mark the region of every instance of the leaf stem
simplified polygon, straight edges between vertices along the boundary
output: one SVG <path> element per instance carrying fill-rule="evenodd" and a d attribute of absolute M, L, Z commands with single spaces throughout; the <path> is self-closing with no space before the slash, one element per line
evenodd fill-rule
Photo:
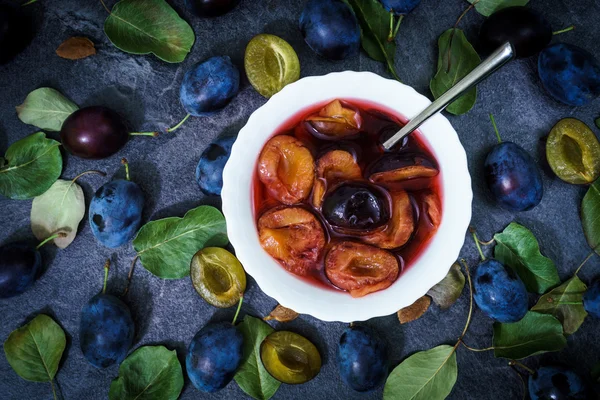
<path fill-rule="evenodd" d="M 498 140 L 498 143 L 502 143 L 502 140 L 498 129 L 494 118 L 493 114 L 490 114 L 490 119 L 494 129 L 496 136 Z"/>
<path fill-rule="evenodd" d="M 483 252 L 481 247 L 480 242 L 476 233 L 476 231 L 474 228 L 470 227 L 469 229 L 472 234 L 473 238 L 480 256 L 482 261 L 486 261 L 486 258 Z"/>
<path fill-rule="evenodd" d="M 387 37 L 388 42 L 392 42 L 394 38 L 393 32 L 394 26 L 394 14 L 393 12 L 389 12 L 389 30 L 388 39 Z"/>
<path fill-rule="evenodd" d="M 551 34 L 555 35 L 559 35 L 563 33 L 569 32 L 570 31 L 575 30 L 575 26 L 573 25 L 572 25 L 568 27 L 554 32 Z"/>
<path fill-rule="evenodd" d="M 139 255 L 136 255 L 132 261 L 128 275 L 127 280 L 126 286 L 124 292 L 123 290 L 122 296 L 124 296 L 128 293 L 133 274 L 136 263 L 139 257 Z"/>
<path fill-rule="evenodd" d="M 536 374 L 534 370 L 519 362 L 515 360 L 510 360 L 509 362 L 509 366 L 518 366 L 525 370 L 526 371 L 531 375 L 532 375 Z"/>
<path fill-rule="evenodd" d="M 129 181 L 130 181 L 130 177 L 129 166 L 128 160 L 126 158 L 122 158 L 121 163 L 124 165 L 125 169 L 126 180 Z"/>
<path fill-rule="evenodd" d="M 476 352 L 483 352 L 492 350 L 496 349 L 493 347 L 489 347 L 481 349 L 479 349 L 473 348 L 465 344 L 463 340 L 462 339 L 458 341 L 466 348 L 471 351 Z"/>
<path fill-rule="evenodd" d="M 579 266 L 576 271 L 575 270 L 574 276 L 577 276 L 582 267 L 596 254 L 595 250 L 593 250 L 584 260 Z"/>
<path fill-rule="evenodd" d="M 464 328 L 459 340 L 461 343 L 467 331 L 471 321 L 473 308 L 473 289 L 472 284 L 469 267 L 465 260 L 461 259 L 460 261 L 463 265 L 465 269 L 468 280 L 469 286 L 469 291 L 470 301 L 468 317 Z"/>
<path fill-rule="evenodd" d="M 55 388 L 54 383 L 52 378 L 50 381 L 50 383 L 53 395 L 53 399 L 56 400 L 57 400 L 57 397 Z M 33 0 L 36 1 L 38 0 Z"/>
<path fill-rule="evenodd" d="M 395 39 L 399 30 L 401 24 L 404 18 L 404 15 L 400 15 L 396 23 L 395 27 L 390 26 L 390 34 L 388 37 L 388 41 L 391 42 Z M 391 13 L 392 17 L 392 19 L 391 24 L 393 20 L 393 13 Z M 393 32 L 392 29 L 392 27 L 393 28 Z"/>
<path fill-rule="evenodd" d="M 22 4 L 21 3 L 21 7 L 23 7 L 37 2 L 39 0 L 30 0 L 26 2 Z"/>
<path fill-rule="evenodd" d="M 68 236 L 64 233 L 62 232 L 58 233 L 57 233 L 47 238 L 40 243 L 36 246 L 36 250 L 38 250 L 46 244 L 51 241 L 59 237 L 64 237 Z"/>
<path fill-rule="evenodd" d="M 237 308 L 235 314 L 233 318 L 232 325 L 235 325 L 238 316 L 241 309 L 241 308 L 243 301 L 244 298 L 243 293 L 240 296 L 240 300 L 239 300 Z"/>
<path fill-rule="evenodd" d="M 104 268 L 104 280 L 103 285 L 102 294 L 105 294 L 106 292 L 108 277 L 110 265 L 110 259 L 107 259 L 107 260 L 104 265 L 103 270 Z"/>
<path fill-rule="evenodd" d="M 102 5 L 109 14 L 111 14 L 111 11 L 110 10 L 106 5 L 103 0 L 100 0 L 100 1 Z"/>
<path fill-rule="evenodd" d="M 478 2 L 479 1 L 475 1 L 468 7 L 463 11 L 463 12 L 458 18 L 453 27 L 454 28 L 456 29 L 461 20 L 462 20 L 469 11 L 473 9 Z"/>
<path fill-rule="evenodd" d="M 160 134 L 159 133 L 155 131 L 156 132 L 129 132 L 129 135 L 132 136 L 147 136 L 156 137 Z"/>
<path fill-rule="evenodd" d="M 172 132 L 178 129 L 190 118 L 191 114 L 188 113 L 179 123 L 172 127 L 167 129 L 166 131 L 168 132 Z"/>
<path fill-rule="evenodd" d="M 102 171 L 96 170 L 89 170 L 81 173 L 71 180 L 72 183 L 74 183 L 80 178 L 85 175 L 90 174 L 98 174 L 102 176 L 106 176 L 106 173 Z"/>

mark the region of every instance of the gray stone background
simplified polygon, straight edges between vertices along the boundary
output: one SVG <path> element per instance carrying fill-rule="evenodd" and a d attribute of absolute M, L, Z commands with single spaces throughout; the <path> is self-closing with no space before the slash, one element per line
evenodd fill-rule
<path fill-rule="evenodd" d="M 241 69 L 246 42 L 259 33 L 275 33 L 290 42 L 300 57 L 303 77 L 345 70 L 369 70 L 387 77 L 384 66 L 362 55 L 339 63 L 320 60 L 303 41 L 297 26 L 303 0 L 244 0 L 232 13 L 217 19 L 199 19 L 186 10 L 182 0 L 169 1 L 194 29 L 197 39 L 190 55 L 182 64 L 167 64 L 154 57 L 129 55 L 113 47 L 101 29 L 107 13 L 97 0 L 42 0 L 31 6 L 38 18 L 39 33 L 30 46 L 12 63 L 0 68 L 0 151 L 37 129 L 19 122 L 14 107 L 22 102 L 29 92 L 41 86 L 55 87 L 81 106 L 103 104 L 123 113 L 136 131 L 162 129 L 180 120 L 185 114 L 177 98 L 182 75 L 195 63 L 216 54 L 228 54 Z M 466 116 L 449 117 L 467 151 L 475 196 L 472 222 L 485 240 L 514 220 L 530 227 L 539 239 L 543 252 L 556 262 L 561 278 L 566 279 L 589 252 L 578 218 L 579 205 L 586 188 L 564 184 L 548 170 L 543 152 L 543 138 L 560 118 L 577 117 L 591 126 L 600 112 L 600 100 L 580 109 L 561 105 L 544 92 L 537 74 L 536 57 L 513 62 L 481 85 L 476 106 Z M 99 245 L 91 233 L 86 216 L 75 241 L 63 252 L 49 245 L 42 250 L 47 271 L 28 293 L 0 302 L 0 338 L 3 342 L 11 332 L 40 311 L 51 315 L 63 326 L 69 341 L 56 379 L 66 399 L 106 399 L 111 381 L 119 373 L 116 365 L 101 371 L 88 364 L 79 350 L 78 326 L 81 307 L 101 288 L 104 259 L 113 259 L 108 291 L 121 293 L 134 252 L 130 244 L 113 251 Z M 90 175 L 80 181 L 88 202 L 94 191 L 120 169 L 120 157 L 127 157 L 131 163 L 132 178 L 142 186 L 147 198 L 143 221 L 170 216 L 182 216 L 187 210 L 201 204 L 219 205 L 220 199 L 203 197 L 194 179 L 195 164 L 210 141 L 225 132 L 238 132 L 252 112 L 266 102 L 244 79 L 239 95 L 224 111 L 213 117 L 191 119 L 181 130 L 155 139 L 135 137 L 116 155 L 100 161 L 88 161 L 65 155 L 64 178 L 72 178 L 84 170 L 99 169 L 108 172 L 108 178 Z M 208 305 L 196 294 L 189 280 L 160 280 L 138 265 L 127 301 L 133 312 L 137 329 L 134 347 L 160 343 L 177 350 L 181 362 L 192 336 L 209 321 L 230 319 L 234 309 L 218 310 Z M 500 210 L 487 198 L 481 167 L 487 151 L 496 143 L 487 114 L 494 113 L 504 139 L 517 142 L 530 152 L 543 168 L 545 197 L 534 211 L 514 214 Z M 468 4 L 465 0 L 423 0 L 420 6 L 404 20 L 399 35 L 395 65 L 402 80 L 430 98 L 428 84 L 436 69 L 438 36 L 452 25 Z M 367 321 L 388 337 L 394 366 L 414 352 L 457 340 L 469 309 L 466 289 L 458 303 L 446 312 L 433 305 L 420 320 L 401 326 L 394 315 Z M 367 394 L 355 393 L 342 384 L 336 368 L 335 349 L 345 324 L 323 322 L 305 315 L 292 322 L 273 326 L 297 331 L 311 339 L 322 352 L 324 364 L 320 374 L 311 382 L 298 386 L 281 385 L 275 399 L 381 399 L 382 390 Z M 523 393 L 520 381 L 504 360 L 494 358 L 492 352 L 476 353 L 458 349 L 459 378 L 449 399 L 518 399 Z M 600 4 L 594 0 L 531 0 L 531 6 L 545 15 L 555 30 L 574 24 L 578 29 L 553 39 L 581 46 L 599 55 L 600 31 L 597 26 Z M 569 364 L 584 376 L 600 358 L 599 321 L 589 317 L 577 333 L 568 338 L 568 347 L 560 353 L 544 355 L 525 360 L 530 367 L 557 359 Z M 29 225 L 30 201 L 14 201 L 2 198 L 0 202 L 0 243 L 33 237 Z M 21 380 L 0 355 L 0 399 L 51 399 L 50 385 Z M 99 54 L 78 62 L 57 58 L 55 50 L 62 41 L 73 35 L 85 35 L 95 42 Z M 472 324 L 465 341 L 476 348 L 491 346 L 492 321 L 475 308 Z M 262 293 L 251 278 L 242 312 L 264 317 L 277 303 Z M 216 394 L 199 393 L 187 379 L 181 399 L 220 398 L 246 398 L 234 382 Z M 475 45 L 482 16 L 472 10 L 460 25 Z M 600 261 L 596 256 L 580 273 L 586 283 L 599 272 Z M 461 254 L 473 267 L 477 262 L 475 247 L 469 238 Z"/>

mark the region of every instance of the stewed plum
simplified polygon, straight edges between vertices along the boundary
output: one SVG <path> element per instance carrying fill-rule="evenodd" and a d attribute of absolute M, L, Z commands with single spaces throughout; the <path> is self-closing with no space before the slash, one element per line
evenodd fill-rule
<path fill-rule="evenodd" d="M 362 119 L 360 114 L 357 110 L 350 107 L 346 104 L 342 104 L 339 100 L 334 100 L 321 109 L 318 113 L 312 115 L 305 119 L 313 129 L 312 133 L 316 136 L 322 139 L 326 139 L 337 140 L 357 135 L 360 131 L 362 123 Z"/>
<path fill-rule="evenodd" d="M 360 180 L 362 176 L 361 168 L 356 161 L 354 155 L 347 151 L 343 150 L 333 150 L 326 153 L 318 159 L 317 166 L 316 177 L 313 190 L 313 206 L 320 208 L 327 188 L 333 187 L 336 183 L 351 180 Z"/>
<path fill-rule="evenodd" d="M 399 248 L 408 242 L 413 233 L 415 228 L 412 204 L 407 192 L 402 190 L 390 192 L 392 207 L 392 215 L 389 222 L 384 229 L 370 234 L 363 237 L 363 241 L 382 248 L 389 249 Z M 426 202 L 428 209 L 430 206 Z"/>
<path fill-rule="evenodd" d="M 438 169 L 434 162 L 420 154 L 392 153 L 383 156 L 370 167 L 370 173 L 369 180 L 374 183 L 379 184 L 388 188 L 402 188 L 407 187 L 411 182 L 407 182 L 421 178 L 431 178 L 438 175 Z"/>

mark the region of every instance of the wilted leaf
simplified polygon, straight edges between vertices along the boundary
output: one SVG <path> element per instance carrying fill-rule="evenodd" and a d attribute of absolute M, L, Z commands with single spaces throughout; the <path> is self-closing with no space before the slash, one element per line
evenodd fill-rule
<path fill-rule="evenodd" d="M 426 312 L 430 305 L 431 299 L 427 296 L 423 296 L 415 301 L 413 304 L 398 311 L 397 314 L 398 319 L 401 324 L 404 324 L 418 319 Z"/>
<path fill-rule="evenodd" d="M 553 315 L 563 324 L 564 333 L 568 335 L 575 333 L 584 321 L 587 315 L 583 305 L 583 296 L 587 287 L 576 275 L 561 285 L 542 296 L 531 310 L 541 313 Z"/>
<path fill-rule="evenodd" d="M 269 316 L 263 318 L 264 321 L 275 320 L 279 322 L 289 322 L 294 320 L 298 318 L 299 314 L 292 310 L 288 308 L 284 307 L 278 304 L 275 309 L 273 309 Z"/>
<path fill-rule="evenodd" d="M 589 245 L 593 249 L 600 255 L 600 180 L 598 180 L 589 188 L 583 199 L 581 209 L 581 219 L 585 235 Z"/>
<path fill-rule="evenodd" d="M 222 247 L 228 244 L 225 220 L 220 211 L 210 206 L 200 206 L 187 212 L 183 218 L 171 217 L 149 222 L 142 227 L 133 241 L 133 245 L 144 267 L 156 276 L 167 279 L 177 279 L 190 275 L 190 264 L 193 256 L 197 251 L 210 246 Z"/>
<path fill-rule="evenodd" d="M 453 305 L 459 298 L 463 290 L 465 283 L 465 277 L 462 272 L 459 264 L 455 263 L 450 269 L 448 273 L 444 279 L 429 290 L 430 291 L 426 294 L 431 297 L 434 302 L 443 309 L 446 309 Z"/>
<path fill-rule="evenodd" d="M 495 12 L 501 9 L 514 6 L 525 6 L 530 0 L 468 0 L 470 3 L 475 4 L 475 9 L 481 14 L 485 16 L 489 16 Z"/>
<path fill-rule="evenodd" d="M 274 329 L 259 319 L 246 315 L 243 321 L 237 326 L 244 337 L 244 356 L 243 361 L 234 378 L 242 390 L 247 394 L 257 400 L 268 400 L 273 396 L 280 386 L 280 382 L 275 379 L 267 372 L 262 363 L 260 355 L 260 346 L 263 341 Z"/>
<path fill-rule="evenodd" d="M 59 149 L 60 143 L 47 137 L 43 132 L 38 132 L 16 142 L 8 148 L 4 157 L 7 162 L 0 170 L 0 194 L 13 199 L 27 199 L 40 195 L 50 188 L 60 175 L 62 171 L 62 157 Z"/>
<path fill-rule="evenodd" d="M 458 369 L 456 358 L 455 348 L 448 345 L 442 345 L 429 350 L 415 353 L 406 359 L 392 371 L 385 384 L 383 396 L 384 400 L 443 400 L 449 395 L 457 379 Z"/>
<path fill-rule="evenodd" d="M 188 23 L 180 17 L 174 9 L 164 0 L 122 0 L 114 6 L 104 25 L 104 30 L 110 41 L 118 48 L 126 52 L 134 54 L 154 54 L 161 60 L 172 63 L 182 62 L 190 51 L 195 39 L 194 32 Z"/>
<path fill-rule="evenodd" d="M 495 258 L 504 264 L 513 268 L 522 280 L 529 291 L 541 294 L 545 293 L 549 289 L 561 284 L 554 262 L 541 254 L 537 240 L 531 231 L 523 226 L 513 222 L 507 226 L 503 232 L 495 234 L 494 238 L 496 242 L 495 253 Z"/>
<path fill-rule="evenodd" d="M 520 359 L 546 352 L 558 351 L 562 349 L 566 346 L 566 339 L 563 333 L 563 328 L 559 320 L 550 315 L 529 311 L 521 321 L 514 323 L 494 323 L 494 330 L 493 343 L 495 356 L 510 359 Z"/>
<path fill-rule="evenodd" d="M 96 50 L 93 42 L 89 39 L 85 37 L 71 37 L 63 42 L 57 49 L 56 53 L 59 57 L 71 60 L 76 60 L 85 58 L 96 54 Z"/>
<path fill-rule="evenodd" d="M 174 400 L 178 399 L 184 384 L 182 369 L 175 350 L 171 351 L 163 346 L 144 346 L 137 349 L 122 362 L 119 368 L 119 376 L 111 382 L 108 398 L 111 400 Z"/>
<path fill-rule="evenodd" d="M 47 131 L 60 131 L 63 123 L 74 111 L 78 110 L 78 106 L 55 89 L 49 88 L 38 88 L 28 94 L 24 102 L 16 108 L 19 119 L 26 124 L 30 124 Z"/>
<path fill-rule="evenodd" d="M 437 71 L 430 83 L 430 88 L 433 95 L 436 100 L 480 64 L 481 60 L 478 54 L 460 29 L 453 28 L 444 32 L 440 37 L 438 41 L 439 52 L 438 59 Z M 477 89 L 474 87 L 452 103 L 445 110 L 456 115 L 467 113 L 474 105 L 477 97 Z"/>

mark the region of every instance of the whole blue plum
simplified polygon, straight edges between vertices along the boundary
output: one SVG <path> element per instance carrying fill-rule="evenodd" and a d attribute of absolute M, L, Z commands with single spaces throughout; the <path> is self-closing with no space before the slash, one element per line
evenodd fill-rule
<path fill-rule="evenodd" d="M 386 343 L 377 332 L 370 328 L 365 326 L 353 326 L 347 328 L 341 336 L 337 351 L 337 358 L 339 371 L 342 379 L 348 386 L 354 390 L 361 392 L 370 391 L 380 387 L 385 381 L 388 375 L 389 365 L 389 357 Z"/>
<path fill-rule="evenodd" d="M 332 60 L 341 60 L 359 53 L 361 32 L 356 16 L 347 4 L 341 0 L 308 0 L 302 12 L 299 22 L 301 32 L 308 46 L 321 57 Z"/>
<path fill-rule="evenodd" d="M 223 184 L 223 169 L 230 156 L 231 150 L 236 138 L 235 136 L 225 136 L 216 138 L 202 154 L 196 169 L 196 180 L 201 190 L 208 195 L 220 195 Z"/>
<path fill-rule="evenodd" d="M 203 392 L 215 392 L 225 387 L 233 378 L 242 360 L 243 350 L 243 336 L 234 325 L 228 322 L 208 324 L 196 334 L 189 345 L 186 360 L 186 367 L 188 376 L 195 387 Z"/>
<path fill-rule="evenodd" d="M 134 336 L 134 324 L 128 307 L 123 301 L 112 295 L 100 293 L 92 298 L 82 309 L 79 334 L 82 353 L 89 362 L 96 367 L 103 368 L 113 364 L 123 362 L 132 344 Z"/>
<path fill-rule="evenodd" d="M 580 376 L 570 369 L 560 366 L 545 366 L 538 369 L 535 374 L 529 376 L 528 387 L 531 400 L 586 400 L 592 398 L 589 393 L 584 382 Z"/>
<path fill-rule="evenodd" d="M 35 247 L 28 243 L 24 242 L 16 242 L 3 245 L 0 248 L 0 298 L 7 298 L 15 296 L 24 292 L 31 287 L 40 275 L 42 267 L 42 261 L 40 252 Z"/>
<path fill-rule="evenodd" d="M 396 16 L 409 14 L 411 12 L 418 6 L 421 0 L 379 0 L 386 10 L 395 14 Z"/>
<path fill-rule="evenodd" d="M 481 263 L 477 268 L 475 272 L 473 281 L 474 293 L 474 299 L 479 308 L 486 314 L 493 319 L 499 322 L 504 323 L 516 322 L 522 319 L 528 311 L 528 295 L 525 286 L 519 277 L 510 268 L 506 268 L 503 264 L 496 260 L 491 259 Z"/>
<path fill-rule="evenodd" d="M 583 304 L 586 311 L 591 315 L 595 317 L 600 318 L 600 279 L 596 279 L 587 289 L 583 297 Z"/>
<path fill-rule="evenodd" d="M 116 248 L 132 240 L 140 227 L 144 202 L 144 196 L 141 190 L 137 184 L 131 181 L 125 180 L 114 180 L 104 185 L 97 190 L 91 201 L 89 211 L 89 222 L 94 236 L 105 246 L 111 248 Z"/>
<path fill-rule="evenodd" d="M 521 147 L 511 142 L 502 142 L 492 149 L 485 160 L 484 173 L 487 185 L 495 201 L 503 208 L 510 211 L 524 211 L 532 209 L 541 202 L 543 194 L 543 185 L 540 171 L 532 157 Z"/>
<path fill-rule="evenodd" d="M 193 66 L 185 75 L 180 90 L 180 102 L 188 113 L 194 116 L 203 116 L 212 114 L 224 108 L 238 93 L 239 87 L 240 74 L 238 68 L 233 64 L 228 56 L 215 56 Z"/>
<path fill-rule="evenodd" d="M 589 103 L 600 95 L 600 65 L 593 55 L 581 48 L 573 45 L 560 43 L 549 46 L 540 53 L 538 61 L 538 72 L 544 88 L 557 100 L 571 106 L 581 106 Z"/>

